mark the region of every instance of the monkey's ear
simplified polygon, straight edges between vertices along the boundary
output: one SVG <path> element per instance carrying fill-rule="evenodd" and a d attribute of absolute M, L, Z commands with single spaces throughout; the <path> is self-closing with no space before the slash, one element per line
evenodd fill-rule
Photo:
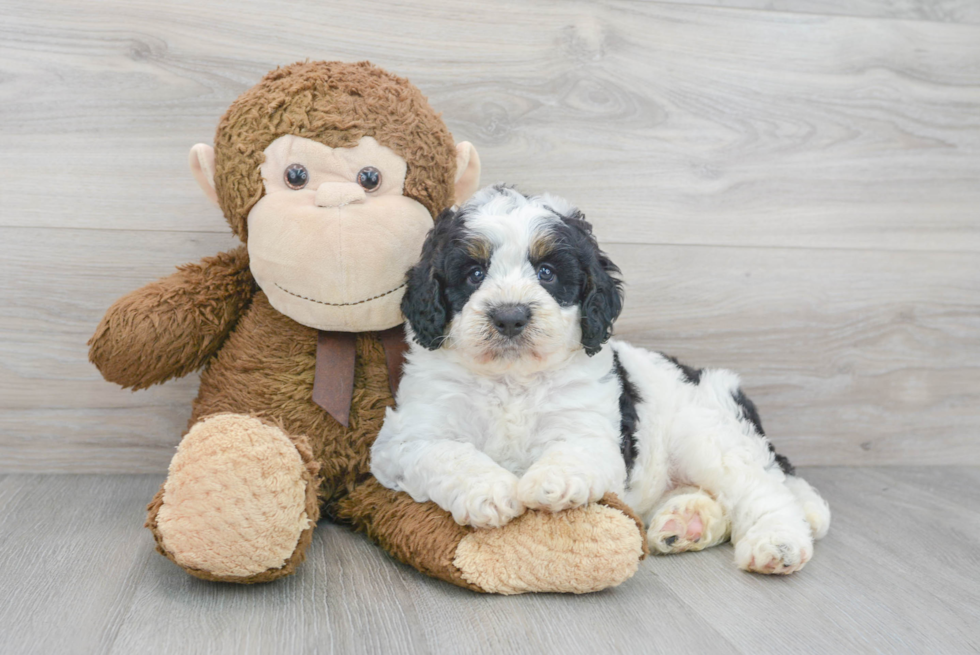
<path fill-rule="evenodd" d="M 218 207 L 219 204 L 214 182 L 215 162 L 215 155 L 214 148 L 210 145 L 199 143 L 192 147 L 189 157 L 189 164 L 195 179 L 207 198 Z"/>
<path fill-rule="evenodd" d="M 457 157 L 457 165 L 455 179 L 455 205 L 460 206 L 467 200 L 479 189 L 481 168 L 479 156 L 474 146 L 470 142 L 464 141 L 456 145 Z"/>

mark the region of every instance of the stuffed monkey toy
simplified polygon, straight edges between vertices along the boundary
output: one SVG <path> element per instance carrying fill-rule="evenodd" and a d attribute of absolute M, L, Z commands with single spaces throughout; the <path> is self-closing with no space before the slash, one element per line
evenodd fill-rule
<path fill-rule="evenodd" d="M 369 453 L 397 384 L 404 347 L 400 306 L 407 271 L 416 261 L 428 231 L 441 210 L 464 200 L 479 187 L 479 159 L 471 143 L 457 144 L 417 87 L 368 63 L 302 62 L 272 71 L 233 103 L 217 127 L 214 147 L 199 144 L 191 150 L 191 168 L 204 193 L 219 206 L 243 245 L 179 270 L 118 300 L 106 313 L 90 342 L 90 358 L 107 380 L 138 390 L 204 368 L 190 422 L 170 466 L 168 477 L 148 508 L 147 522 L 160 552 L 190 574 L 208 580 L 248 583 L 270 581 L 291 574 L 302 561 L 321 514 L 362 531 L 394 557 L 429 575 L 478 591 L 504 593 L 535 591 L 587 592 L 618 584 L 633 574 L 646 544 L 638 518 L 613 495 L 594 505 L 555 514 L 532 511 L 496 531 L 460 526 L 441 508 L 384 488 L 369 474 Z"/>

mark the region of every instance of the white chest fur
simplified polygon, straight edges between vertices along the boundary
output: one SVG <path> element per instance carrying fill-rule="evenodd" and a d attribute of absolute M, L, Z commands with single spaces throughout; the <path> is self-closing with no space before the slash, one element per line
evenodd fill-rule
<path fill-rule="evenodd" d="M 608 410 L 617 406 L 607 396 L 618 397 L 619 389 L 615 378 L 592 367 L 591 375 L 569 377 L 566 370 L 524 378 L 504 377 L 474 385 L 480 390 L 470 399 L 467 415 L 477 417 L 474 431 L 468 434 L 468 440 L 504 467 L 517 475 L 522 475 L 550 444 L 577 427 L 572 424 L 580 421 L 602 423 L 615 432 L 618 416 Z M 570 412 L 578 417 L 577 421 L 569 421 Z"/>
<path fill-rule="evenodd" d="M 423 425 L 432 433 L 427 437 L 469 443 L 515 475 L 520 475 L 537 460 L 550 444 L 586 430 L 617 440 L 619 433 L 618 397 L 621 388 L 613 370 L 611 348 L 591 358 L 580 352 L 571 356 L 567 362 L 550 370 L 526 375 L 514 374 L 487 376 L 472 372 L 442 351 L 431 352 L 413 347 L 398 396 L 398 410 L 389 414 L 380 441 L 395 427 L 399 435 Z"/>

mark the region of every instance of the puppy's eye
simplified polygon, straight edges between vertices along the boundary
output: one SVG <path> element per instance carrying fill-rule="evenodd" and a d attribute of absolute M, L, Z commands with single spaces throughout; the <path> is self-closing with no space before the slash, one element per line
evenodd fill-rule
<path fill-rule="evenodd" d="M 553 269 L 547 265 L 543 265 L 538 268 L 537 273 L 538 279 L 542 282 L 549 283 L 555 281 L 557 276 Z"/>
<path fill-rule="evenodd" d="M 357 183 L 369 192 L 376 190 L 380 186 L 382 177 L 380 171 L 374 167 L 368 166 L 361 169 L 357 175 Z"/>
<path fill-rule="evenodd" d="M 476 286 L 480 285 L 485 277 L 485 271 L 480 267 L 475 267 L 467 273 L 467 282 L 471 285 Z"/>
<path fill-rule="evenodd" d="M 309 175 L 307 170 L 302 164 L 292 164 L 285 169 L 284 176 L 284 180 L 287 186 L 295 190 L 303 189 L 307 184 L 309 180 Z"/>

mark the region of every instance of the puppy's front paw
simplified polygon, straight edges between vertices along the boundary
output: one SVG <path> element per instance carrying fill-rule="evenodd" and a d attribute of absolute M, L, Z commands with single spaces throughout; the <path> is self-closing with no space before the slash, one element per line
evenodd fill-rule
<path fill-rule="evenodd" d="M 502 526 L 524 512 L 525 508 L 518 498 L 517 490 L 518 478 L 505 470 L 496 475 L 485 475 L 468 482 L 466 487 L 456 497 L 449 508 L 455 521 L 462 525 L 470 525 L 478 528 Z"/>
<path fill-rule="evenodd" d="M 584 505 L 601 498 L 608 489 L 601 488 L 594 476 L 579 470 L 570 470 L 556 465 L 545 465 L 541 466 L 532 466 L 521 479 L 518 485 L 518 497 L 528 508 L 545 509 L 555 512 Z"/>
<path fill-rule="evenodd" d="M 756 525 L 744 536 L 739 540 L 735 547 L 736 564 L 743 570 L 765 574 L 789 574 L 800 570 L 810 559 L 813 553 L 813 542 L 808 524 L 801 522 L 800 527 L 783 526 L 771 527 Z"/>

